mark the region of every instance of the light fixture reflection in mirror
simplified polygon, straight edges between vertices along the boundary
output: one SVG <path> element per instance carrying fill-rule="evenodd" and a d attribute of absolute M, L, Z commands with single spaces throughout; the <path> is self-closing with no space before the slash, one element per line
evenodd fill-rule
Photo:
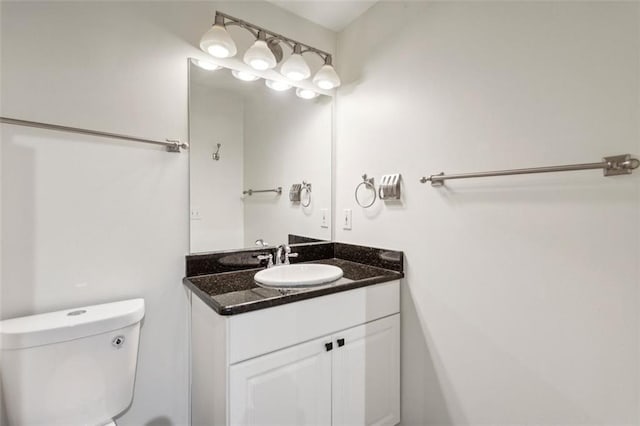
<path fill-rule="evenodd" d="M 291 85 L 284 82 L 271 80 L 265 80 L 265 83 L 267 87 L 276 91 L 284 91 L 288 90 L 292 87 Z"/>
<path fill-rule="evenodd" d="M 316 98 L 319 94 L 309 89 L 298 88 L 297 90 L 296 88 L 296 95 L 301 98 L 303 99 L 307 99 L 308 100 Z"/>
<path fill-rule="evenodd" d="M 192 62 L 199 67 L 205 70 L 210 71 L 218 70 L 222 68 L 222 67 L 212 62 L 198 59 L 193 59 Z"/>
<path fill-rule="evenodd" d="M 260 77 L 256 75 L 249 72 L 236 70 L 232 70 L 232 75 L 236 78 L 240 80 L 248 82 L 253 81 L 254 81 L 260 78 Z"/>

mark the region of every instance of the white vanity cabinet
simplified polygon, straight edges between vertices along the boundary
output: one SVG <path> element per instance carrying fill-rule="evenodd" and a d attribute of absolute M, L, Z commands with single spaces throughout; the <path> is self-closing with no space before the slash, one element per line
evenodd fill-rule
<path fill-rule="evenodd" d="M 192 296 L 192 425 L 394 425 L 400 422 L 400 348 L 399 281 L 393 281 L 231 316 L 221 316 L 196 296 Z"/>
<path fill-rule="evenodd" d="M 318 339 L 248 360 L 231 366 L 229 375 L 230 383 L 230 423 L 234 425 L 258 425 L 262 424 L 281 425 L 396 425 L 399 420 L 399 313 Z"/>
<path fill-rule="evenodd" d="M 335 335 L 338 342 L 344 344 L 333 353 L 332 374 L 332 425 L 394 425 L 400 422 L 400 358 L 400 315 L 396 314 L 391 316 L 349 329 Z"/>

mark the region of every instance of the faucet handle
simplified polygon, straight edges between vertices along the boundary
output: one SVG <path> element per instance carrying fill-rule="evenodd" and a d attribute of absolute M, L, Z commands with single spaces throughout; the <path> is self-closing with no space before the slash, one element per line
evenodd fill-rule
<path fill-rule="evenodd" d="M 290 264 L 289 258 L 297 258 L 299 255 L 299 253 L 295 253 L 285 252 L 285 264 Z"/>
<path fill-rule="evenodd" d="M 267 268 L 269 268 L 273 267 L 273 258 L 271 254 L 261 254 L 257 256 L 257 259 L 261 262 L 265 260 L 268 260 L 268 263 Z"/>

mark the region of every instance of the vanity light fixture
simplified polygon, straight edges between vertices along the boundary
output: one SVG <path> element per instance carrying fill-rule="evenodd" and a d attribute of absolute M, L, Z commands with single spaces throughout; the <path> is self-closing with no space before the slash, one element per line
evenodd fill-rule
<path fill-rule="evenodd" d="M 319 70 L 313 78 L 313 82 L 319 87 L 326 90 L 330 90 L 341 85 L 339 77 L 336 72 L 331 63 L 331 58 L 330 56 L 325 59 L 325 63 Z"/>
<path fill-rule="evenodd" d="M 249 72 L 244 71 L 232 70 L 232 75 L 236 78 L 240 80 L 249 82 L 252 81 L 259 79 L 259 76 L 256 75 Z"/>
<path fill-rule="evenodd" d="M 267 80 L 265 80 L 265 85 L 271 89 L 275 90 L 276 91 L 285 91 L 291 88 L 292 87 L 291 85 L 281 81 Z"/>
<path fill-rule="evenodd" d="M 313 83 L 318 87 L 325 90 L 329 90 L 340 86 L 341 81 L 332 64 L 332 58 L 331 54 L 242 20 L 220 12 L 216 10 L 214 24 L 210 30 L 205 33 L 200 42 L 201 49 L 217 58 L 226 58 L 233 57 L 237 52 L 236 46 L 226 28 L 230 26 L 238 26 L 250 32 L 256 39 L 252 46 L 246 51 L 243 57 L 244 62 L 253 68 L 262 71 L 274 68 L 282 61 L 283 57 L 282 45 L 287 46 L 292 52 L 280 69 L 281 74 L 293 81 L 301 81 L 311 77 L 311 71 L 303 56 L 306 53 L 313 53 L 320 57 L 324 63 L 313 78 Z M 318 94 L 310 90 L 306 90 L 312 93 Z"/>
<path fill-rule="evenodd" d="M 255 42 L 244 54 L 244 62 L 253 68 L 261 71 L 274 68 L 277 64 L 276 57 L 267 44 L 266 33 L 263 31 L 259 31 L 257 40 Z"/>
<path fill-rule="evenodd" d="M 308 100 L 316 98 L 319 94 L 309 89 L 298 88 L 297 90 L 296 88 L 296 95 L 301 98 L 303 99 L 307 99 Z"/>
<path fill-rule="evenodd" d="M 300 45 L 296 44 L 291 55 L 282 65 L 280 70 L 281 74 L 293 81 L 300 81 L 309 77 L 311 73 L 310 68 L 302 56 L 302 49 Z"/>
<path fill-rule="evenodd" d="M 226 58 L 235 56 L 237 49 L 235 43 L 229 34 L 226 29 L 224 17 L 216 15 L 214 25 L 202 36 L 200 43 L 200 48 L 213 56 L 219 58 Z"/>

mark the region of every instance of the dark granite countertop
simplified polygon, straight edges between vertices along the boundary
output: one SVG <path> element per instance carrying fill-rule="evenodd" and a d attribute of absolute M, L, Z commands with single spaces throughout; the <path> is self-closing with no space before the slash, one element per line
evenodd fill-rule
<path fill-rule="evenodd" d="M 252 269 L 186 277 L 183 281 L 196 295 L 221 315 L 232 315 L 250 311 L 284 304 L 380 283 L 399 279 L 404 276 L 403 272 L 378 267 L 339 258 L 330 258 L 310 261 L 304 263 L 320 263 L 334 265 L 342 268 L 344 275 L 341 279 L 324 286 L 304 289 L 284 290 L 269 289 L 258 286 L 254 280 L 254 275 L 263 268 Z"/>

